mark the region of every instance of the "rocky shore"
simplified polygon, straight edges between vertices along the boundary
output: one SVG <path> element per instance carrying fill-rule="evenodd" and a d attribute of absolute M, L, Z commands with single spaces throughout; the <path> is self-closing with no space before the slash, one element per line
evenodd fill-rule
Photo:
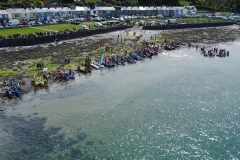
<path fill-rule="evenodd" d="M 1 59 L 0 64 L 1 72 L 0 81 L 13 79 L 16 81 L 21 83 L 23 94 L 33 89 L 30 83 L 32 74 L 44 72 L 42 70 L 38 70 L 35 63 L 44 61 L 52 76 L 49 82 L 54 83 L 55 73 L 57 69 L 76 69 L 78 65 L 81 65 L 87 55 L 94 60 L 100 57 L 103 52 L 107 55 L 116 54 L 125 54 L 126 51 L 129 52 L 133 51 L 139 47 L 142 47 L 142 41 L 153 42 L 157 44 L 163 43 L 165 39 L 169 42 L 177 42 L 182 45 L 186 45 L 190 42 L 194 48 L 197 45 L 203 45 L 217 43 L 222 43 L 232 41 L 239 40 L 240 30 L 238 25 L 232 25 L 234 26 L 210 28 L 192 29 L 170 30 L 159 31 L 143 30 L 139 27 L 135 27 L 125 30 L 119 31 L 71 40 L 61 41 L 57 43 L 44 44 L 40 45 L 24 47 L 12 47 L 0 48 L 0 55 Z M 5 100 L 3 86 L 0 95 L 0 104 Z M 106 51 L 104 47 L 109 44 L 113 49 L 110 51 Z M 66 64 L 63 60 L 66 58 L 70 59 L 70 63 Z M 157 37 L 152 39 L 151 37 Z"/>

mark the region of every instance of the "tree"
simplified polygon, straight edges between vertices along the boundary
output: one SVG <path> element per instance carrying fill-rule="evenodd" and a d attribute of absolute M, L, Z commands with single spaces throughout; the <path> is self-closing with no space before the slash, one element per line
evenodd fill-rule
<path fill-rule="evenodd" d="M 85 0 L 85 5 L 92 6 L 94 6 L 96 4 L 96 0 Z"/>
<path fill-rule="evenodd" d="M 64 4 L 69 3 L 74 3 L 74 0 L 62 0 L 62 3 L 66 3 Z"/>

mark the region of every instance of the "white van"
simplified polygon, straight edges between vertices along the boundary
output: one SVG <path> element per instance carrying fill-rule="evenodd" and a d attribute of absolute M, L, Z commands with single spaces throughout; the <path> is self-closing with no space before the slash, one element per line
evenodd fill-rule
<path fill-rule="evenodd" d="M 97 27 L 101 27 L 102 25 L 102 23 L 98 22 L 94 22 L 94 26 Z"/>
<path fill-rule="evenodd" d="M 165 17 L 161 14 L 158 14 L 157 16 L 158 18 L 162 18 Z"/>
<path fill-rule="evenodd" d="M 178 20 L 176 19 L 168 19 L 168 24 L 179 24 Z"/>
<path fill-rule="evenodd" d="M 7 24 L 9 26 L 16 26 L 20 24 L 19 20 L 15 19 L 10 20 Z"/>

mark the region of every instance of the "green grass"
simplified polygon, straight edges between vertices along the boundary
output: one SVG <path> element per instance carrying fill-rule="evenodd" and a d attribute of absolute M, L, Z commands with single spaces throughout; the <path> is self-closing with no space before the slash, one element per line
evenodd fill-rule
<path fill-rule="evenodd" d="M 0 35 L 7 37 L 9 35 L 17 34 L 17 33 L 22 35 L 23 34 L 27 34 L 34 33 L 38 31 L 40 30 L 38 30 L 33 28 L 27 27 L 22 27 L 20 28 L 6 28 L 0 29 Z"/>
<path fill-rule="evenodd" d="M 183 0 L 180 0 L 179 2 L 180 6 L 190 6 L 191 4 L 191 2 Z"/>
<path fill-rule="evenodd" d="M 224 22 L 228 21 L 228 20 L 217 18 L 210 18 L 206 17 L 203 17 L 199 18 L 186 18 L 178 19 L 181 21 L 187 23 L 205 23 L 209 22 L 210 19 L 210 22 Z"/>
<path fill-rule="evenodd" d="M 29 26 L 18 28 L 6 28 L 0 29 L 0 35 L 7 37 L 9 35 L 17 34 L 17 33 L 21 35 L 25 34 L 29 34 L 39 32 L 46 32 L 47 30 L 56 31 L 62 31 L 66 29 L 73 29 L 73 26 L 76 29 L 80 29 L 80 28 L 82 25 L 93 26 L 94 22 L 90 21 L 91 22 L 84 22 L 79 24 L 81 25 L 76 25 L 68 23 L 62 24 L 43 25 L 42 25 L 30 27 Z"/>
<path fill-rule="evenodd" d="M 232 13 L 230 12 L 215 12 L 215 14 L 220 14 L 224 16 L 226 16 Z"/>
<path fill-rule="evenodd" d="M 5 70 L 0 70 L 0 75 L 3 77 L 14 76 L 19 75 L 22 73 L 18 71 L 14 71 L 11 69 L 3 69 Z"/>
<path fill-rule="evenodd" d="M 31 60 L 28 61 L 28 65 L 26 65 L 23 69 L 30 76 L 34 74 L 36 74 L 36 72 L 43 72 L 43 70 L 41 70 L 37 69 L 36 65 L 38 62 L 42 62 L 44 63 L 44 67 L 49 69 L 47 70 L 50 71 L 56 71 L 59 66 L 59 65 L 53 63 L 52 61 L 52 57 L 51 56 L 47 56 L 49 57 L 45 57 L 43 60 L 42 58 Z"/>
<path fill-rule="evenodd" d="M 71 23 L 59 24 L 49 25 L 37 26 L 37 28 L 41 28 L 50 30 L 54 30 L 58 31 L 60 30 L 62 31 L 66 29 L 71 29 L 69 30 L 73 29 L 73 27 L 76 29 L 80 29 L 82 25 L 93 26 L 94 22 L 82 22 L 84 23 L 80 23 L 79 25 L 69 24 Z"/>

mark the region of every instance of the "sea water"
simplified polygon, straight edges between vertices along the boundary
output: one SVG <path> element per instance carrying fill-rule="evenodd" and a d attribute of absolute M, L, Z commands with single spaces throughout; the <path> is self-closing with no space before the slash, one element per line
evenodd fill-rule
<path fill-rule="evenodd" d="M 152 159 L 236 159 L 240 157 L 240 95 L 240 75 L 239 54 L 240 42 L 215 44 L 206 47 L 209 49 L 213 47 L 224 48 L 230 52 L 230 57 L 206 57 L 194 48 L 183 47 L 175 51 L 165 51 L 157 56 L 153 56 L 151 60 L 147 58 L 134 64 L 129 64 L 109 69 L 93 70 L 90 75 L 76 74 L 76 80 L 54 84 L 47 89 L 36 90 L 22 96 L 21 100 L 15 99 L 4 106 L 4 111 L 0 113 L 0 159 L 85 159 L 127 159 Z"/>

